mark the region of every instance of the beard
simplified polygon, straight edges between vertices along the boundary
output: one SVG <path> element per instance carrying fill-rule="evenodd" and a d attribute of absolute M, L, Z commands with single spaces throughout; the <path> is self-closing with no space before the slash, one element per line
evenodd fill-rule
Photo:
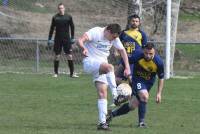
<path fill-rule="evenodd" d="M 151 61 L 152 59 L 153 58 L 144 57 L 145 61 Z"/>
<path fill-rule="evenodd" d="M 138 28 L 138 26 L 137 26 L 133 24 L 132 23 L 131 28 L 134 29 Z"/>

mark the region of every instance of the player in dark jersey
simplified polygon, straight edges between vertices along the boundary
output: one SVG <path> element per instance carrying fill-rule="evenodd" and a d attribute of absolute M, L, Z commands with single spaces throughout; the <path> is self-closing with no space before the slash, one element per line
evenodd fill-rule
<path fill-rule="evenodd" d="M 159 55 L 156 54 L 155 51 L 154 45 L 151 43 L 146 43 L 148 44 L 144 46 L 143 51 L 138 50 L 134 52 L 132 56 L 130 57 L 129 58 L 129 62 L 134 64 L 132 76 L 132 97 L 130 101 L 129 99 L 129 103 L 126 103 L 117 109 L 109 113 L 107 117 L 107 122 L 111 121 L 112 118 L 118 116 L 125 114 L 126 114 L 130 111 L 135 109 L 135 108 L 139 107 L 139 114 L 138 112 L 139 120 L 138 127 L 144 127 L 146 126 L 144 121 L 146 112 L 146 105 L 148 101 L 149 97 L 149 92 L 155 82 L 156 76 L 157 75 L 159 79 L 158 80 L 158 84 L 156 98 L 156 102 L 159 103 L 161 102 L 161 95 L 163 87 L 164 81 L 164 65 L 162 60 Z"/>
<path fill-rule="evenodd" d="M 145 32 L 140 29 L 141 21 L 140 23 L 140 18 L 139 16 L 134 14 L 134 15 L 129 16 L 128 21 L 128 25 L 127 29 L 122 32 L 119 37 L 125 48 L 128 56 L 130 57 L 131 55 L 134 51 L 142 48 L 142 46 L 146 45 L 147 41 L 147 36 Z M 115 75 L 116 73 L 116 79 L 118 84 L 120 84 L 121 80 L 125 79 L 125 77 L 123 75 L 123 67 L 120 63 L 116 70 Z M 130 64 L 131 68 L 132 68 L 133 65 Z"/>
<path fill-rule="evenodd" d="M 74 73 L 74 65 L 72 57 L 72 47 L 71 45 L 75 42 L 74 37 L 74 25 L 73 20 L 71 15 L 65 13 L 65 8 L 63 4 L 61 2 L 59 5 L 58 3 L 58 8 L 59 12 L 55 15 L 53 16 L 50 28 L 48 40 L 48 46 L 50 43 L 54 31 L 55 29 L 54 47 L 55 58 L 54 59 L 54 77 L 57 77 L 58 75 L 59 61 L 62 49 L 63 49 L 68 61 L 68 65 L 70 70 L 70 77 L 79 77 L 75 74 Z"/>
<path fill-rule="evenodd" d="M 147 41 L 147 36 L 145 32 L 140 29 L 141 22 L 140 21 L 140 17 L 137 15 L 132 15 L 130 16 L 129 17 L 129 22 L 128 22 L 130 26 L 120 34 L 120 37 L 119 37 L 125 48 L 128 55 L 128 56 L 132 56 L 131 55 L 134 50 L 141 49 L 142 46 L 146 45 Z"/>

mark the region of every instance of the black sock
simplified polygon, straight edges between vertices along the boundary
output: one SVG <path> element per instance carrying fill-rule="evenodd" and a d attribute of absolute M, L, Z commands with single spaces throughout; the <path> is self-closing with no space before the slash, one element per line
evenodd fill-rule
<path fill-rule="evenodd" d="M 54 73 L 57 74 L 58 74 L 59 61 L 58 60 L 54 60 Z"/>
<path fill-rule="evenodd" d="M 112 113 L 113 117 L 122 115 L 127 114 L 130 110 L 129 103 L 126 103 L 124 104 L 119 108 L 113 111 Z"/>
<path fill-rule="evenodd" d="M 146 111 L 146 102 L 140 101 L 138 109 L 138 112 L 139 122 L 144 122 Z"/>
<path fill-rule="evenodd" d="M 70 76 L 72 76 L 74 71 L 74 65 L 73 60 L 68 60 L 68 64 L 70 71 Z"/>

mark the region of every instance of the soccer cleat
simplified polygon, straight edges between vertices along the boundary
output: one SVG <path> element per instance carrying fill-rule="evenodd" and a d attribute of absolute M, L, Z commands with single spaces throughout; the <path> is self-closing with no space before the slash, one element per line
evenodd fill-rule
<path fill-rule="evenodd" d="M 58 74 L 55 74 L 51 77 L 57 78 L 58 76 Z"/>
<path fill-rule="evenodd" d="M 101 123 L 97 125 L 97 130 L 102 130 L 109 131 L 110 129 L 108 124 L 106 123 Z"/>
<path fill-rule="evenodd" d="M 69 77 L 73 78 L 78 78 L 79 76 L 75 74 L 74 74 Z"/>
<path fill-rule="evenodd" d="M 117 95 L 119 96 L 115 99 L 114 98 L 114 103 L 117 107 L 118 106 L 127 101 L 128 101 L 128 96 L 121 95 Z"/>
<path fill-rule="evenodd" d="M 109 126 L 109 124 L 112 120 L 113 116 L 112 114 L 112 110 L 108 110 L 108 114 L 106 116 L 106 122 Z"/>
<path fill-rule="evenodd" d="M 140 122 L 138 125 L 138 128 L 147 128 L 146 124 L 144 122 Z"/>

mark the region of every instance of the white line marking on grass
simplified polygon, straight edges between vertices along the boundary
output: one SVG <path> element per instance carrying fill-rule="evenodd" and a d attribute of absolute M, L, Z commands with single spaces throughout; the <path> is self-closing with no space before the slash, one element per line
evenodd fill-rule
<path fill-rule="evenodd" d="M 191 79 L 195 77 L 190 76 L 174 76 L 171 78 L 180 79 Z"/>

